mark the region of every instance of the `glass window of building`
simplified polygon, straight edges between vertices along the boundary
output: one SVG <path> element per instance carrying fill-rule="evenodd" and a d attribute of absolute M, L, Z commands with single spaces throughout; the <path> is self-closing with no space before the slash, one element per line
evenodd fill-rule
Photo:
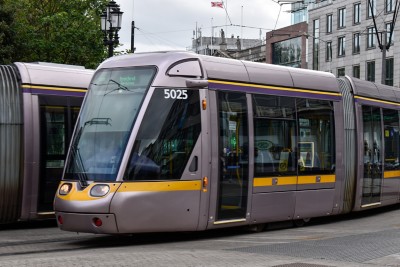
<path fill-rule="evenodd" d="M 326 17 L 326 33 L 332 33 L 332 14 L 328 14 Z"/>
<path fill-rule="evenodd" d="M 353 77 L 358 78 L 360 78 L 360 65 L 353 65 Z"/>
<path fill-rule="evenodd" d="M 337 77 L 340 77 L 345 76 L 345 68 L 343 67 L 339 68 L 337 70 Z"/>
<path fill-rule="evenodd" d="M 390 13 L 394 11 L 394 1 L 392 0 L 385 0 L 385 11 L 386 13 Z"/>
<path fill-rule="evenodd" d="M 367 67 L 367 71 L 366 75 L 367 73 L 366 79 L 367 81 L 371 81 L 374 82 L 375 80 L 375 61 L 370 61 L 366 63 Z"/>
<path fill-rule="evenodd" d="M 361 3 L 357 3 L 355 4 L 354 5 L 353 22 L 355 24 L 359 24 L 361 21 Z"/>
<path fill-rule="evenodd" d="M 332 42 L 330 41 L 328 42 L 326 42 L 326 61 L 331 61 L 332 59 Z"/>
<path fill-rule="evenodd" d="M 375 48 L 375 31 L 374 27 L 371 27 L 367 28 L 367 48 Z"/>
<path fill-rule="evenodd" d="M 360 33 L 357 33 L 353 34 L 353 54 L 359 54 L 360 52 Z"/>
<path fill-rule="evenodd" d="M 308 12 L 307 8 L 304 8 L 304 4 L 306 4 L 307 1 L 303 1 L 304 3 L 303 3 L 299 1 L 298 3 L 292 3 L 291 6 L 291 23 L 292 25 L 303 22 L 307 22 L 308 20 Z"/>
<path fill-rule="evenodd" d="M 376 1 L 374 0 L 366 0 L 367 10 L 367 18 L 372 18 L 373 15 L 376 15 Z"/>
<path fill-rule="evenodd" d="M 390 22 L 391 23 L 387 23 L 385 24 L 386 34 L 386 43 L 389 44 L 390 42 L 391 46 L 393 44 L 394 36 L 395 35 L 389 36 L 391 35 L 392 27 L 392 23 Z"/>
<path fill-rule="evenodd" d="M 338 11 L 338 28 L 342 28 L 346 27 L 346 8 L 340 8 Z"/>
<path fill-rule="evenodd" d="M 319 70 L 319 30 L 319 19 L 313 21 L 313 61 L 313 70 Z"/>
<path fill-rule="evenodd" d="M 338 38 L 338 57 L 346 56 L 345 55 L 345 37 L 343 36 L 339 37 Z"/>
<path fill-rule="evenodd" d="M 393 58 L 389 58 L 387 59 L 386 60 L 386 71 L 385 84 L 391 86 L 393 86 L 394 68 L 394 60 Z"/>
<path fill-rule="evenodd" d="M 293 67 L 301 68 L 301 37 L 297 37 L 291 39 L 279 42 L 277 42 L 273 44 L 273 64 L 288 66 Z"/>

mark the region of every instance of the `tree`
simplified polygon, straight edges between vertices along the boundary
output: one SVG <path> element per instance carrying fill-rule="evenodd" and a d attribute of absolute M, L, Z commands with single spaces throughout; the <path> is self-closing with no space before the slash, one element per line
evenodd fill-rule
<path fill-rule="evenodd" d="M 88 68 L 95 68 L 102 61 L 106 58 L 106 51 L 103 42 L 103 37 L 100 27 L 100 15 L 107 4 L 107 0 L 5 0 L 15 11 L 15 16 L 12 24 L 12 28 L 15 32 L 16 44 L 16 52 L 13 61 L 22 61 L 26 62 L 35 61 L 40 61 L 78 65 L 82 65 Z"/>
<path fill-rule="evenodd" d="M 13 22 L 13 12 L 10 6 L 5 6 L 4 0 L 0 0 L 0 64 L 9 64 L 12 62 L 13 56 L 15 49 L 15 40 L 14 38 L 15 34 L 10 26 Z"/>

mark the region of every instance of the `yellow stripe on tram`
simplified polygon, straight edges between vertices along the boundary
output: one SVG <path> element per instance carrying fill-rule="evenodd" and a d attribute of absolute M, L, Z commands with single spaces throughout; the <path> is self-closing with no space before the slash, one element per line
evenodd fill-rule
<path fill-rule="evenodd" d="M 201 180 L 195 180 L 193 181 L 173 181 L 151 182 L 126 182 L 122 184 L 118 191 L 119 192 L 126 192 L 147 191 L 155 192 L 162 191 L 196 191 L 201 190 Z"/>
<path fill-rule="evenodd" d="M 266 177 L 260 177 L 254 178 L 253 185 L 255 187 L 280 186 L 287 185 L 299 185 L 312 184 L 331 183 L 335 183 L 336 181 L 336 175 L 310 175 L 308 176 L 300 176 Z"/>
<path fill-rule="evenodd" d="M 394 178 L 399 178 L 400 176 L 400 170 L 394 170 L 392 171 L 385 171 L 384 173 L 384 177 L 385 179 Z"/>
<path fill-rule="evenodd" d="M 285 87 L 275 86 L 264 85 L 254 84 L 243 83 L 233 82 L 214 80 L 209 79 L 209 82 L 219 84 L 231 85 L 238 86 L 243 86 L 256 88 L 265 89 L 277 90 L 286 91 L 296 92 L 307 93 L 325 95 L 337 96 L 341 96 L 341 94 L 340 93 L 328 92 L 322 92 L 304 89 L 296 88 Z"/>
<path fill-rule="evenodd" d="M 88 90 L 81 88 L 83 89 L 71 88 L 61 87 L 53 86 L 55 87 L 46 86 L 42 86 L 30 85 L 24 84 L 23 83 L 22 88 L 29 89 L 38 89 L 45 90 L 62 91 L 77 92 L 81 92 L 86 93 L 87 91 Z"/>

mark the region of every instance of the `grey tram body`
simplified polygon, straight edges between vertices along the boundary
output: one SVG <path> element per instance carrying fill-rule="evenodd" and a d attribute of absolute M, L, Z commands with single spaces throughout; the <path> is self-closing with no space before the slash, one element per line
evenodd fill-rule
<path fill-rule="evenodd" d="M 169 231 L 194 231 L 227 227 L 260 224 L 276 221 L 304 219 L 321 216 L 328 216 L 400 203 L 400 176 L 389 179 L 380 179 L 379 190 L 380 200 L 368 204 L 362 203 L 362 196 L 366 181 L 363 175 L 364 170 L 362 106 L 367 105 L 373 107 L 400 110 L 400 89 L 376 84 L 352 78 L 347 76 L 339 79 L 329 73 L 198 55 L 185 52 L 160 52 L 114 57 L 104 62 L 98 69 L 119 68 L 141 66 L 157 66 L 157 73 L 148 91 L 152 92 L 157 88 L 200 88 L 200 100 L 207 100 L 207 108 L 201 110 L 201 134 L 180 180 L 197 181 L 202 184 L 202 178 L 207 177 L 209 182 L 203 190 L 189 191 L 135 191 L 118 193 L 118 188 L 124 186 L 123 176 L 129 159 L 129 149 L 133 144 L 151 97 L 146 95 L 137 118 L 138 123 L 134 126 L 114 185 L 117 189 L 103 198 L 93 201 L 66 200 L 56 197 L 55 202 L 56 215 L 63 217 L 63 224 L 58 224 L 61 229 L 69 231 L 118 234 L 123 233 Z M 220 164 L 219 143 L 218 98 L 217 94 L 221 91 L 228 92 L 232 91 L 239 92 L 241 88 L 246 94 L 248 109 L 248 123 L 249 151 L 254 152 L 254 134 L 252 98 L 253 94 L 279 95 L 286 97 L 301 97 L 305 99 L 326 100 L 331 101 L 333 107 L 335 167 L 333 182 L 318 183 L 320 176 L 311 174 L 312 183 L 263 186 L 254 187 L 255 153 L 248 153 L 248 191 L 246 195 L 246 212 L 243 217 L 219 220 L 216 217 L 217 213 Z M 199 169 L 195 172 L 189 172 L 189 164 L 195 156 L 199 157 Z M 92 217 L 102 218 L 103 224 L 100 228 L 93 224 Z M 230 87 L 230 83 L 240 83 L 241 87 Z M 289 90 L 276 90 L 277 87 Z"/>
<path fill-rule="evenodd" d="M 0 156 L 0 223 L 8 223 L 20 220 L 28 220 L 46 218 L 54 214 L 49 198 L 56 192 L 53 185 L 61 179 L 60 168 L 46 168 L 46 156 L 48 152 L 44 143 L 47 139 L 46 131 L 43 127 L 44 109 L 48 107 L 60 108 L 65 110 L 65 131 L 64 141 L 68 143 L 72 130 L 71 119 L 67 115 L 72 107 L 79 108 L 92 76 L 93 72 L 82 67 L 48 63 L 24 63 L 18 62 L 11 65 L 0 66 Z M 52 184 L 53 191 L 49 192 L 48 184 Z"/>

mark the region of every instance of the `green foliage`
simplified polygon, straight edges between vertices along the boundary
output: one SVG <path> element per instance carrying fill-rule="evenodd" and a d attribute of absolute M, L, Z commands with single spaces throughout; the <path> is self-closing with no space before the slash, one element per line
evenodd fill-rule
<path fill-rule="evenodd" d="M 13 23 L 13 12 L 10 7 L 5 5 L 4 0 L 0 0 L 0 64 L 9 64 L 12 62 L 13 56 L 15 49 L 15 42 L 14 38 L 15 34 L 13 30 L 10 25 Z"/>
<path fill-rule="evenodd" d="M 15 33 L 16 51 L 13 61 L 22 61 L 26 62 L 35 61 L 40 61 L 69 64 L 78 65 L 82 65 L 88 68 L 95 68 L 102 61 L 106 58 L 106 51 L 103 42 L 103 35 L 100 29 L 100 15 L 108 1 L 100 0 L 4 0 L 14 11 L 14 20 L 11 25 L 11 27 Z"/>

